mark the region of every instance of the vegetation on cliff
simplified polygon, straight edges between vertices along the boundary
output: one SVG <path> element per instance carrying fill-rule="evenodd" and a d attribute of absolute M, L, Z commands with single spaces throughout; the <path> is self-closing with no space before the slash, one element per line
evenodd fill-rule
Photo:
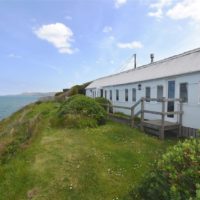
<path fill-rule="evenodd" d="M 146 135 L 138 130 L 132 129 L 128 126 L 115 123 L 109 121 L 104 125 L 94 127 L 78 128 L 70 128 L 59 126 L 53 126 L 52 120 L 65 108 L 72 113 L 72 109 L 76 101 L 69 106 L 66 102 L 39 102 L 28 106 L 6 119 L 0 122 L 0 198 L 1 200 L 14 199 L 37 199 L 41 200 L 50 199 L 71 199 L 75 200 L 84 199 L 130 199 L 129 191 L 136 186 L 142 179 L 143 172 L 148 172 L 152 167 L 152 162 L 159 158 L 168 146 L 175 142 L 169 141 L 161 141 L 156 138 Z M 68 103 L 73 102 L 71 98 Z"/>

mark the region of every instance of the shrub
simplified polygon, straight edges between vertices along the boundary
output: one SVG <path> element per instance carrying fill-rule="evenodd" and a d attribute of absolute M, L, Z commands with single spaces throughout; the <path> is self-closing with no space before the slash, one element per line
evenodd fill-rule
<path fill-rule="evenodd" d="M 79 128 L 86 127 L 96 127 L 94 126 L 105 124 L 106 120 L 106 113 L 102 107 L 93 99 L 90 98 L 83 95 L 75 95 L 73 96 L 68 98 L 61 106 L 58 113 L 57 120 L 58 121 L 54 120 L 54 124 L 70 127 L 70 128 L 75 127 Z"/>
<path fill-rule="evenodd" d="M 58 92 L 55 94 L 55 98 L 56 97 L 62 94 L 64 92 Z"/>
<path fill-rule="evenodd" d="M 143 199 L 153 200 L 157 199 L 168 200 L 174 199 L 175 200 L 195 200 L 200 199 L 200 141 L 197 139 L 191 139 L 183 142 L 179 142 L 176 146 L 172 147 L 167 153 L 163 155 L 162 159 L 158 162 L 155 168 L 147 177 L 143 182 L 134 192 L 134 198 Z"/>
<path fill-rule="evenodd" d="M 112 105 L 112 104 L 108 99 L 101 97 L 97 97 L 96 99 L 95 97 L 95 101 L 101 105 L 99 106 L 102 106 L 106 112 L 107 110 L 107 105 Z M 112 114 L 113 110 L 112 107 L 109 107 L 109 112 L 111 112 Z"/>
<path fill-rule="evenodd" d="M 71 96 L 79 94 L 85 95 L 85 88 L 92 82 L 88 82 L 86 83 L 85 83 L 81 85 L 76 85 L 71 88 L 70 89 L 68 92 L 68 96 Z"/>

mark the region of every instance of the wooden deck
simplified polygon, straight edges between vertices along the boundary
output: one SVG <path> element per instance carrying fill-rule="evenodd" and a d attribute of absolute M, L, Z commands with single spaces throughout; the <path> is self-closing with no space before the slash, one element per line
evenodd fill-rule
<path fill-rule="evenodd" d="M 179 130 L 180 126 L 180 124 L 167 121 L 163 121 L 165 122 L 162 124 L 162 120 L 144 120 L 143 123 L 144 130 L 145 130 L 150 133 L 155 134 L 159 136 L 160 136 L 160 131 L 163 130 L 163 132 L 168 131 L 172 131 Z"/>
<path fill-rule="evenodd" d="M 160 130 L 160 129 L 162 126 L 162 120 L 146 120 L 143 122 L 143 126 L 150 128 L 157 129 L 155 130 Z M 164 130 L 174 130 L 179 128 L 179 124 L 177 123 L 170 122 L 168 121 L 164 121 Z"/>
<path fill-rule="evenodd" d="M 138 126 L 135 122 L 136 117 L 140 116 L 140 127 L 141 131 L 145 131 L 153 133 L 159 136 L 161 138 L 159 139 L 164 139 L 165 135 L 165 131 L 173 130 L 177 130 L 178 128 L 179 134 L 180 137 L 181 133 L 182 124 L 183 108 L 183 104 L 181 99 L 169 99 L 163 98 L 159 99 L 155 98 L 147 98 L 143 97 L 137 101 L 133 106 L 129 107 L 123 106 L 119 106 L 107 104 L 102 104 L 107 107 L 107 111 L 109 115 L 110 109 L 110 107 L 115 108 L 119 108 L 126 109 L 130 110 L 131 114 L 130 119 L 132 128 L 133 127 L 138 127 Z M 146 110 L 145 107 L 145 102 L 149 101 L 147 102 L 152 101 L 160 102 L 161 104 L 161 111 L 150 110 Z M 170 111 L 166 110 L 167 101 L 168 102 L 173 102 L 177 104 L 175 107 L 178 110 Z M 161 120 L 145 120 L 145 114 L 147 114 L 158 115 Z M 165 121 L 167 115 L 177 115 L 177 123 L 173 123 L 168 121 Z M 136 110 L 136 107 L 140 107 L 140 108 Z M 120 122 L 122 121 L 118 119 L 119 123 Z"/>

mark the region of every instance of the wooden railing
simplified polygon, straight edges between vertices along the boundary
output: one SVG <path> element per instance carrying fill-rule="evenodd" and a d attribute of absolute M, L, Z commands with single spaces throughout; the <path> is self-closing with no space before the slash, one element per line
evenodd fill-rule
<path fill-rule="evenodd" d="M 161 124 L 160 137 L 163 138 L 164 138 L 164 127 L 165 119 L 166 115 L 177 115 L 177 123 L 178 123 L 180 127 L 179 128 L 179 132 L 181 131 L 182 123 L 183 107 L 182 100 L 180 99 L 168 99 L 164 98 L 160 99 L 154 98 L 146 98 L 142 97 L 137 103 L 131 107 L 131 111 L 132 127 L 134 127 L 134 117 L 135 119 L 134 111 L 137 105 L 141 104 L 141 109 L 140 111 L 141 115 L 141 119 L 140 128 L 143 132 L 144 128 L 144 125 L 143 127 L 144 121 L 144 115 L 145 113 L 157 115 L 161 115 Z M 144 104 L 145 106 L 145 102 L 151 102 L 149 101 L 154 101 L 159 102 L 162 104 L 160 113 L 159 111 L 146 110 Z M 170 112 L 165 111 L 167 106 L 166 105 L 167 102 L 178 102 L 179 104 L 179 110 Z M 175 105 L 174 107 L 176 107 Z"/>
<path fill-rule="evenodd" d="M 108 113 L 109 113 L 110 107 L 115 108 L 119 108 L 129 110 L 131 111 L 131 117 L 130 115 L 131 122 L 131 126 L 134 127 L 135 127 L 135 117 L 139 116 L 140 114 L 140 122 L 141 120 L 140 127 L 140 128 L 143 132 L 144 128 L 143 126 L 144 120 L 144 114 L 146 113 L 150 114 L 159 115 L 161 116 L 161 136 L 159 137 L 163 138 L 164 136 L 164 127 L 165 117 L 168 115 L 177 115 L 177 119 L 178 119 L 177 123 L 179 124 L 180 128 L 179 130 L 181 130 L 182 123 L 183 107 L 182 100 L 180 99 L 170 99 L 164 98 L 160 99 L 154 98 L 147 98 L 143 97 L 137 101 L 132 107 L 120 106 L 106 104 Z M 161 111 L 157 111 L 149 110 L 145 109 L 145 102 L 150 102 L 153 101 L 159 102 L 163 105 L 161 107 Z M 178 102 L 179 108 L 177 111 L 169 112 L 166 111 L 167 106 L 166 105 L 167 102 Z M 136 113 L 135 111 L 138 106 L 140 106 Z M 176 107 L 178 106 L 173 106 Z M 105 104 L 104 105 L 105 107 Z"/>

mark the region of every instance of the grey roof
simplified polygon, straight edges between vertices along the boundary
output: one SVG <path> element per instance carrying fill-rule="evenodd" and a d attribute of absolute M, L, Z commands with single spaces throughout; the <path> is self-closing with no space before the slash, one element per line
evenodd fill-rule
<path fill-rule="evenodd" d="M 100 78 L 95 80 L 89 85 L 88 84 L 87 89 L 94 88 L 99 88 L 107 86 L 111 86 L 132 83 L 139 82 L 156 79 L 184 74 L 196 72 L 200 72 L 200 48 L 185 52 L 181 54 L 170 57 L 162 60 L 145 65 L 142 66 L 135 69 L 128 70 L 123 72 Z"/>

